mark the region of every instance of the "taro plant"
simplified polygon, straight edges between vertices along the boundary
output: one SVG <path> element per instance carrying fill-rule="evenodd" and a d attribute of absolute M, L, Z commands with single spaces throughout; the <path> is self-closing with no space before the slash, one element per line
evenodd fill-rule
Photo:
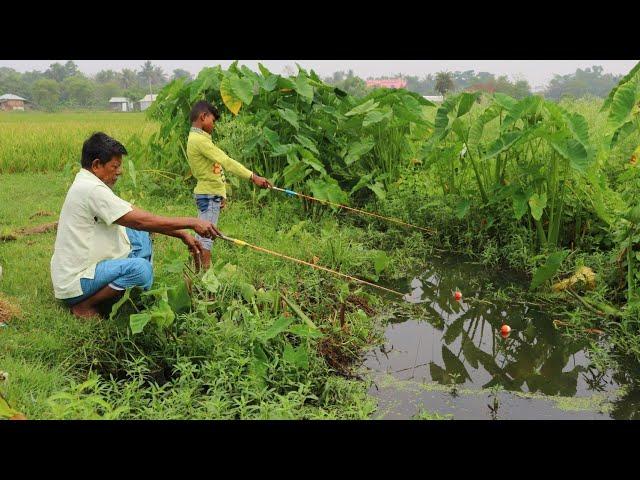
<path fill-rule="evenodd" d="M 147 114 L 161 122 L 160 130 L 149 140 L 147 155 L 162 168 L 189 177 L 185 153 L 185 145 L 189 126 L 188 113 L 192 103 L 202 98 L 225 107 L 224 122 L 241 122 L 255 133 L 243 141 L 239 159 L 270 178 L 281 186 L 309 191 L 317 198 L 344 203 L 360 191 L 384 200 L 387 187 L 399 177 L 401 168 L 408 163 L 412 147 L 410 139 L 419 131 L 431 128 L 425 110 L 434 105 L 419 95 L 405 90 L 378 89 L 360 100 L 337 88 L 324 83 L 313 70 L 308 72 L 300 67 L 296 76 L 286 77 L 274 74 L 260 64 L 258 73 L 236 63 L 224 70 L 219 67 L 203 69 L 194 81 L 176 80 L 163 89 Z"/>

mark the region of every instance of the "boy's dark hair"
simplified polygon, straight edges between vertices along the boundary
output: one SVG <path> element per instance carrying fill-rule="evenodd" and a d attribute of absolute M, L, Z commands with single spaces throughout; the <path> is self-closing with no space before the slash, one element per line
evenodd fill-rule
<path fill-rule="evenodd" d="M 90 169 L 93 162 L 97 158 L 102 165 L 108 162 L 115 156 L 120 157 L 127 154 L 125 147 L 118 141 L 102 132 L 96 132 L 84 142 L 82 150 L 81 164 L 83 168 Z"/>
<path fill-rule="evenodd" d="M 190 121 L 192 122 L 196 121 L 201 113 L 211 113 L 216 121 L 220 118 L 220 114 L 218 110 L 214 105 L 204 99 L 195 103 L 192 107 L 190 114 Z"/>

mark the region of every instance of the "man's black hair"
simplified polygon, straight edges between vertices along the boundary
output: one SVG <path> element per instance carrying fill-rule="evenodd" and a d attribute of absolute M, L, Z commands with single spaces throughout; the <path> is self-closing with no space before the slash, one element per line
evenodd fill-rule
<path fill-rule="evenodd" d="M 220 118 L 220 114 L 218 110 L 214 105 L 209 102 L 205 100 L 200 100 L 193 105 L 190 114 L 190 121 L 192 122 L 196 121 L 201 113 L 211 113 L 216 121 Z"/>
<path fill-rule="evenodd" d="M 81 164 L 83 168 L 90 169 L 94 160 L 98 159 L 101 164 L 105 164 L 111 160 L 114 156 L 119 157 L 127 154 L 125 147 L 118 141 L 102 132 L 96 132 L 84 142 L 82 150 Z"/>

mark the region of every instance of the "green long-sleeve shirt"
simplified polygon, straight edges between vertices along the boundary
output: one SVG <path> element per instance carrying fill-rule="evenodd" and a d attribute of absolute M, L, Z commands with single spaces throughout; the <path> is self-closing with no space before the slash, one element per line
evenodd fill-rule
<path fill-rule="evenodd" d="M 211 137 L 208 133 L 198 128 L 192 127 L 188 136 L 187 149 L 187 157 L 192 173 L 197 180 L 197 184 L 194 190 L 194 194 L 202 194 L 226 196 L 226 189 L 224 169 L 244 179 L 249 179 L 253 173 L 240 163 L 226 155 L 223 151 L 213 144 Z"/>

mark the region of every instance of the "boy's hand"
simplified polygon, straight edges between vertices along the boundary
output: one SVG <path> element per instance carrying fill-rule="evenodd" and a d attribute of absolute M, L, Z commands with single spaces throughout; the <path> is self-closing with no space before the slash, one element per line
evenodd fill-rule
<path fill-rule="evenodd" d="M 198 234 L 203 237 L 208 238 L 214 238 L 221 235 L 221 233 L 211 222 L 199 219 L 194 219 L 193 230 Z"/>
<path fill-rule="evenodd" d="M 272 184 L 265 178 L 260 176 L 253 173 L 251 177 L 251 181 L 256 185 L 262 188 L 272 188 Z"/>
<path fill-rule="evenodd" d="M 205 252 L 200 242 L 192 236 L 186 233 L 182 238 L 183 243 L 187 246 L 189 251 L 192 256 L 196 257 L 200 257 Z"/>

